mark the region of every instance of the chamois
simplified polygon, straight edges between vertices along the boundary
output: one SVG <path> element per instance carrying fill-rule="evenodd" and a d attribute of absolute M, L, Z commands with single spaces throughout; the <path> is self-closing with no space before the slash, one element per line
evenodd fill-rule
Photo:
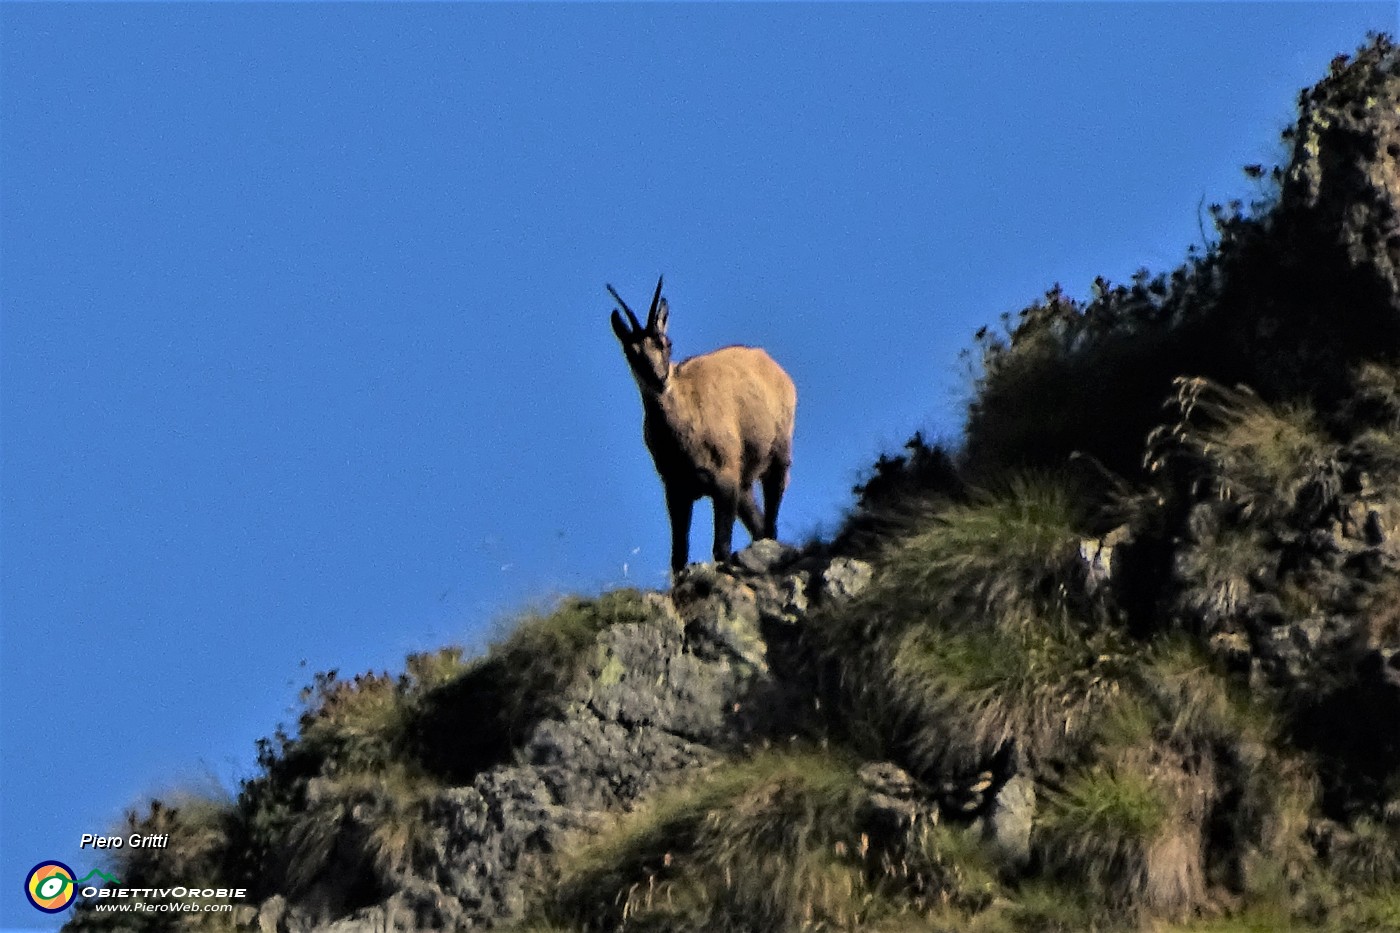
<path fill-rule="evenodd" d="M 737 514 L 754 540 L 776 537 L 778 509 L 788 480 L 797 393 L 789 376 L 763 349 L 732 345 L 673 364 L 667 328 L 669 312 L 659 277 L 645 328 L 610 284 L 606 287 L 629 320 L 612 310 L 611 323 L 641 394 L 644 412 L 644 438 L 663 484 L 672 532 L 671 570 L 677 573 L 688 564 L 690 527 L 695 500 L 709 495 L 714 507 L 714 559 L 721 562 L 730 556 L 734 520 Z M 756 480 L 762 480 L 765 508 L 760 512 L 752 490 Z"/>

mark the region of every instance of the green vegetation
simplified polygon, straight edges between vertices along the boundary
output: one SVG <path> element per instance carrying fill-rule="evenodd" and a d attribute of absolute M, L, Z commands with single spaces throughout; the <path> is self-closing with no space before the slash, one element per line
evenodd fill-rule
<path fill-rule="evenodd" d="M 1115 684 L 1121 636 L 1103 622 L 1086 597 L 1079 559 L 1079 516 L 1067 487 L 1048 476 L 1013 476 L 999 493 L 981 492 L 932 512 L 884 550 L 873 583 L 850 605 L 822 621 L 830 656 L 845 668 L 851 712 L 886 740 L 866 749 L 871 754 L 909 761 L 923 771 L 973 771 L 1012 744 L 1031 761 L 1053 755 L 1078 736 L 1091 712 Z"/>
<path fill-rule="evenodd" d="M 1180 910 L 1198 900 L 1201 888 L 1198 826 L 1177 819 L 1180 791 L 1154 779 L 1155 772 L 1144 773 L 1127 767 L 1102 767 L 1073 773 L 1059 792 L 1050 797 L 1037 829 L 1041 849 L 1046 853 L 1049 871 L 1065 880 L 1082 882 L 1108 906 L 1119 907 L 1141 902 L 1160 910 Z"/>
<path fill-rule="evenodd" d="M 239 800 L 240 820 L 249 835 L 250 873 L 258 890 L 300 892 L 330 876 L 357 879 L 351 900 L 371 901 L 378 892 L 393 889 L 406 872 L 423 868 L 432 842 L 425 808 L 445 785 L 468 782 L 477 772 L 506 761 L 532 725 L 552 709 L 580 671 L 597 633 L 608 625 L 645 620 L 650 615 L 639 592 L 622 589 L 592 600 L 568 599 L 551 613 L 525 615 L 507 638 L 480 658 L 464 662 L 458 649 L 410 657 L 404 676 L 361 675 L 347 681 L 323 674 L 304 694 L 299 736 L 263 744 L 259 757 L 265 774 L 246 783 Z"/>
<path fill-rule="evenodd" d="M 144 886 L 196 884 L 247 887 L 257 899 L 280 893 L 295 897 L 320 886 L 335 885 L 342 900 L 352 906 L 369 904 L 414 874 L 429 871 L 436 830 L 426 811 L 443 789 L 507 759 L 532 724 L 554 707 L 587 661 L 597 632 L 612 624 L 646 621 L 651 615 L 640 593 L 624 589 L 593 599 L 567 599 L 552 612 L 524 615 L 506 638 L 481 657 L 466 661 L 457 647 L 409 656 L 402 675 L 366 673 L 344 680 L 334 671 L 317 675 L 301 696 L 303 707 L 294 736 L 282 731 L 258 743 L 259 774 L 244 782 L 235 800 L 187 796 L 170 803 L 152 802 L 144 813 L 129 812 L 123 833 L 170 833 L 167 848 L 121 849 L 113 866 L 118 877 L 139 878 Z M 96 914 L 78 912 L 76 926 L 98 923 Z M 224 923 L 228 916 L 209 914 L 190 923 Z M 167 926 L 168 915 L 152 914 L 151 929 Z"/>
<path fill-rule="evenodd" d="M 165 802 L 153 801 L 141 811 L 128 810 L 114 836 L 169 834 L 166 848 L 121 848 L 113 853 L 112 873 L 124 882 L 128 879 L 141 879 L 142 886 L 163 887 L 204 885 L 217 887 L 227 884 L 236 840 L 236 828 L 232 803 L 217 793 L 185 791 L 175 793 Z M 186 929 L 208 933 L 237 930 L 236 919 L 227 913 L 189 914 Z M 121 929 L 135 933 L 155 933 L 169 928 L 168 916 L 157 914 L 129 914 L 123 920 Z M 111 919 L 77 911 L 68 925 L 73 930 L 106 930 Z"/>
<path fill-rule="evenodd" d="M 906 537 L 897 541 L 880 560 L 881 576 L 865 600 L 871 608 L 897 618 L 915 618 L 927 612 L 952 619 L 978 619 L 990 625 L 1015 621 L 1011 617 L 1034 618 L 1062 595 L 1077 556 L 1079 518 L 1064 486 L 1047 477 L 1014 476 L 1006 482 L 1004 492 L 976 494 L 971 502 L 951 505 L 934 513 Z"/>
<path fill-rule="evenodd" d="M 1345 838 L 1338 840 L 1332 861 L 1339 874 L 1362 887 L 1395 888 L 1400 885 L 1400 825 L 1395 821 L 1384 823 L 1367 818 L 1355 820 Z M 1400 889 L 1389 892 L 1400 897 Z"/>
<path fill-rule="evenodd" d="M 404 675 L 362 674 L 345 681 L 334 672 L 322 673 L 302 693 L 303 710 L 295 738 L 281 732 L 258 746 L 262 773 L 243 784 L 232 820 L 241 843 L 240 880 L 255 893 L 302 892 L 327 876 L 343 878 L 353 891 L 352 900 L 368 901 L 410 867 L 423 861 L 427 843 L 420 816 L 436 785 L 425 770 L 411 736 L 426 695 L 470 670 L 457 648 L 409 657 Z"/>
<path fill-rule="evenodd" d="M 987 905 L 997 885 L 985 858 L 954 830 L 926 825 L 910 839 L 893 839 L 876 831 L 862 810 L 868 795 L 857 778 L 855 761 L 841 754 L 813 750 L 784 753 L 767 752 L 723 766 L 691 786 L 662 794 L 563 860 L 564 878 L 548 899 L 553 918 L 590 929 L 743 930 L 886 928 L 884 924 L 951 904 L 975 907 Z"/>
<path fill-rule="evenodd" d="M 1203 487 L 1199 491 L 1235 504 L 1240 521 L 1276 518 L 1291 508 L 1302 484 L 1312 477 L 1333 452 L 1337 443 L 1325 434 L 1314 411 L 1302 404 L 1268 405 L 1246 387 L 1227 388 L 1200 377 L 1174 379 L 1176 392 L 1172 402 L 1179 414 L 1177 424 L 1155 430 L 1149 437 L 1148 467 L 1155 470 L 1165 468 L 1170 457 L 1191 461 L 1184 471 Z"/>
<path fill-rule="evenodd" d="M 1400 339 L 1400 325 L 1389 306 L 1394 267 L 1382 242 L 1391 233 L 1378 218 L 1393 216 L 1394 207 L 1377 186 L 1353 184 L 1346 203 L 1325 202 L 1318 177 L 1330 170 L 1318 148 L 1331 145 L 1338 162 L 1362 154 L 1342 142 L 1341 120 L 1353 121 L 1393 93 L 1396 69 L 1393 43 L 1377 35 L 1342 69 L 1300 98 L 1300 120 L 1283 135 L 1291 157 L 1288 165 L 1246 169 L 1259 187 L 1255 199 L 1210 206 L 1214 238 L 1171 273 L 1138 272 L 1127 285 L 1097 279 L 1088 301 L 1076 301 L 1057 286 L 1022 312 L 1004 315 L 1002 331 L 982 331 L 972 360 L 975 378 L 960 466 L 966 475 L 983 476 L 1013 467 L 1059 467 L 1073 452 L 1085 453 L 1123 477 L 1140 475 L 1143 439 L 1160 421 L 1161 405 L 1178 377 L 1202 377 L 1222 386 L 1246 385 L 1266 403 L 1310 399 L 1328 419 L 1350 398 L 1358 362 L 1383 359 Z M 1371 218 L 1374 227 L 1355 229 L 1358 218 Z M 1340 184 L 1341 168 L 1327 182 Z"/>

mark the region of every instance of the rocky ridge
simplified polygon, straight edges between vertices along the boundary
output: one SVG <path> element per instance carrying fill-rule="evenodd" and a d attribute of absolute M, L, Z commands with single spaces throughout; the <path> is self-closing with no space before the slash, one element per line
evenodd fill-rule
<path fill-rule="evenodd" d="M 850 558 L 808 557 L 768 540 L 741 551 L 730 565 L 697 564 L 685 571 L 670 594 L 644 594 L 648 619 L 609 626 L 598 634 L 583 668 L 562 695 L 559 714 L 543 719 L 524 737 L 512 761 L 477 774 L 469 785 L 443 789 L 427 806 L 433 853 L 428 872 L 405 870 L 394 879 L 395 890 L 383 900 L 345 915 L 346 892 L 323 883 L 293 899 L 277 893 L 242 918 L 266 933 L 341 933 L 486 928 L 521 917 L 529 890 L 549 877 L 551 854 L 606 823 L 609 816 L 659 788 L 692 779 L 730 754 L 749 746 L 795 740 L 809 714 L 813 698 L 780 673 L 793 664 L 808 607 L 846 599 L 860 591 L 872 574 L 869 564 Z M 872 818 L 906 825 L 923 804 L 915 794 L 916 783 L 892 764 L 872 772 Z"/>
<path fill-rule="evenodd" d="M 882 458 L 841 536 L 801 551 L 762 541 L 722 565 L 691 565 L 666 593 L 605 594 L 548 623 L 566 633 L 420 678 L 327 683 L 293 737 L 266 753 L 267 777 L 251 782 L 219 827 L 228 842 L 191 847 L 211 877 L 253 877 L 258 903 L 241 909 L 236 926 L 277 933 L 494 929 L 614 929 L 639 916 L 657 930 L 755 929 L 750 908 L 774 909 L 770 928 L 907 928 L 907 918 L 952 929 L 981 914 L 1018 931 L 1209 921 L 1260 902 L 1273 922 L 1323 930 L 1400 927 L 1400 572 L 1400 51 L 1379 37 L 1303 94 L 1274 203 L 1256 215 L 1219 213 L 1220 245 L 1170 279 L 1112 290 L 1084 309 L 1060 297 L 1023 315 L 1023 329 L 995 350 L 996 377 L 969 434 L 1052 439 L 1008 461 L 1006 444 L 984 443 L 951 455 L 914 437 L 908 457 Z M 1102 438 L 1094 410 L 1062 438 L 1028 433 L 1002 409 L 1109 364 L 1168 354 L 1179 367 L 1119 421 L 1128 440 Z M 773 749 L 814 748 L 842 778 L 780 774 L 690 821 L 674 820 L 656 852 L 616 831 L 657 800 Z M 718 872 L 727 891 L 731 864 L 760 869 L 766 861 L 700 851 L 703 828 L 822 813 L 769 858 L 794 861 L 784 905 L 738 900 L 739 910 L 684 873 Z M 600 906 L 557 902 L 561 870 L 602 838 L 621 867 L 570 876 L 600 888 Z M 1057 883 L 1060 901 L 1038 907 L 1016 897 Z M 1370 897 L 1378 905 L 1359 922 L 1344 909 Z M 322 719 L 339 717 L 352 727 L 325 740 Z M 80 909 L 73 928 L 107 928 Z M 531 669 L 531 651 L 552 657 L 544 673 Z M 655 901 L 674 896 L 682 905 L 669 915 Z"/>

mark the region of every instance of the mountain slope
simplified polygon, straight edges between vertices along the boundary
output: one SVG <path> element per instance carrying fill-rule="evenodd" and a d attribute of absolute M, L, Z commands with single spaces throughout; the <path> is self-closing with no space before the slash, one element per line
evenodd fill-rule
<path fill-rule="evenodd" d="M 475 660 L 450 650 L 409 659 L 404 675 L 322 676 L 308 691 L 297 731 L 263 743 L 259 772 L 232 801 L 157 802 L 131 814 L 129 831 L 170 833 L 170 848 L 124 852 L 116 873 L 141 882 L 246 886 L 253 897 L 231 914 L 185 915 L 179 925 L 284 930 L 773 930 L 1400 929 L 1400 72 L 1400 52 L 1378 36 L 1301 96 L 1287 166 L 1247 169 L 1264 187 L 1258 203 L 1214 209 L 1218 240 L 1170 273 L 1097 286 L 1085 305 L 1056 290 L 978 342 L 982 366 L 962 445 L 949 451 L 913 438 L 905 454 L 876 464 L 840 534 L 799 551 L 761 542 L 724 567 L 692 565 L 667 593 L 612 592 L 524 619 L 510 638 Z M 80 905 L 72 929 L 169 927 L 168 915 L 131 924 Z"/>

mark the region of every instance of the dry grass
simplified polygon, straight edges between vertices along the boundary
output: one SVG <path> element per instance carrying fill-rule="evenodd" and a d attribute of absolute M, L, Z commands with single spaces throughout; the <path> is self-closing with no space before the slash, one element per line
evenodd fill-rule
<path fill-rule="evenodd" d="M 1153 643 L 1103 720 L 1097 748 L 1100 762 L 1141 755 L 1150 748 L 1160 761 L 1194 763 L 1190 769 L 1178 769 L 1187 780 L 1185 789 L 1207 804 L 1205 811 L 1193 807 L 1191 817 L 1214 837 L 1209 880 L 1238 892 L 1287 902 L 1289 886 L 1313 857 L 1305 836 L 1308 824 L 1318 805 L 1318 787 L 1310 762 L 1287 748 L 1285 720 L 1272 701 L 1229 679 L 1192 640 L 1177 636 Z"/>
<path fill-rule="evenodd" d="M 403 675 L 367 672 L 342 680 L 335 671 L 317 674 L 312 684 L 301 691 L 303 711 L 299 719 L 299 735 L 294 739 L 284 738 L 280 749 L 265 748 L 264 758 L 293 757 L 314 762 L 321 773 L 336 774 L 378 770 L 388 761 L 405 757 L 407 732 L 424 697 L 470 668 L 458 647 L 408 656 Z"/>
<path fill-rule="evenodd" d="M 1085 604 L 1077 505 L 1063 485 L 1045 475 L 1010 479 L 999 494 L 979 493 L 966 503 L 949 506 L 927 517 L 916 532 L 894 543 L 882 554 L 871 586 L 836 615 L 818 619 L 832 663 L 839 667 L 856 715 L 868 725 L 854 730 L 863 737 L 876 736 L 872 753 L 890 755 L 922 771 L 978 769 L 1013 740 L 1031 757 L 1054 754 L 1072 739 L 1113 681 L 1118 635 L 1101 625 L 1077 621 L 1074 614 Z"/>
<path fill-rule="evenodd" d="M 1318 801 L 1316 781 L 1305 759 L 1284 750 L 1281 716 L 1271 705 L 1231 682 L 1189 638 L 1163 638 L 1143 649 L 1096 721 L 1092 742 L 1086 743 L 1081 763 L 1048 789 L 1036 829 L 1035 847 L 1054 878 L 1086 881 L 1093 901 L 1121 918 L 1182 918 L 1210 903 L 1210 890 L 1224 890 L 1289 912 L 1301 877 L 1313 858 L 1305 833 Z"/>
<path fill-rule="evenodd" d="M 1384 889 L 1364 894 L 1352 900 L 1342 912 L 1342 919 L 1334 926 L 1336 930 L 1400 931 L 1400 886 L 1392 885 Z"/>
<path fill-rule="evenodd" d="M 910 630 L 899 643 L 880 687 L 905 720 L 908 750 L 916 767 L 933 772 L 976 770 L 1013 742 L 1028 765 L 1065 753 L 1091 723 L 1095 712 L 1112 692 L 1121 673 L 1121 658 L 1109 633 L 1087 634 L 1066 620 L 1026 622 L 1002 629 L 961 630 L 929 627 Z"/>
<path fill-rule="evenodd" d="M 1248 528 L 1223 528 L 1209 539 L 1183 548 L 1177 560 L 1177 570 L 1186 585 L 1179 601 L 1180 610 L 1194 630 L 1207 635 L 1228 627 L 1256 592 L 1253 580 L 1272 571 L 1271 562 L 1277 561 L 1277 552 L 1268 550 L 1260 533 Z"/>
<path fill-rule="evenodd" d="M 661 795 L 620 821 L 612 830 L 566 859 L 556 902 L 557 920 L 606 929 L 726 930 L 746 928 L 785 929 L 809 916 L 841 921 L 853 919 L 868 891 L 854 853 L 859 841 L 848 837 L 861 794 L 852 762 L 821 754 L 778 755 L 770 753 L 720 769 L 690 787 Z"/>
<path fill-rule="evenodd" d="M 1019 933 L 1083 933 L 1113 929 L 1113 921 L 1103 904 L 1093 901 L 1085 885 L 1074 883 L 1060 884 L 1052 878 L 1041 877 L 1021 884 L 1003 911 L 1008 929 Z"/>
<path fill-rule="evenodd" d="M 124 848 L 115 852 L 114 874 L 124 881 L 131 879 L 152 887 L 165 884 L 191 885 L 216 882 L 222 877 L 232 825 L 233 812 L 232 801 L 224 796 L 212 793 L 187 791 L 174 793 L 166 803 L 153 799 L 143 813 L 133 810 L 126 811 L 121 828 L 116 833 L 124 838 L 132 834 L 168 834 L 167 844 L 161 848 Z"/>
<path fill-rule="evenodd" d="M 376 772 L 356 772 L 333 779 L 318 779 L 309 790 L 307 807 L 294 815 L 287 830 L 286 881 L 290 891 L 302 893 L 331 874 L 346 877 L 366 877 L 379 887 L 389 887 L 407 873 L 426 864 L 432 854 L 433 830 L 426 818 L 426 804 L 441 787 L 436 782 L 401 764 L 392 763 Z"/>
<path fill-rule="evenodd" d="M 905 919 L 954 902 L 985 904 L 994 881 L 978 851 L 945 828 L 923 825 L 899 840 L 883 839 L 863 822 L 867 792 L 856 777 L 855 760 L 816 750 L 796 753 L 767 752 L 720 768 L 691 786 L 659 795 L 580 850 L 566 857 L 550 920 L 587 928 L 682 931 L 853 929 L 875 924 L 901 925 Z"/>
<path fill-rule="evenodd" d="M 1018 475 L 1008 480 L 1001 491 L 975 493 L 970 503 L 953 505 L 934 513 L 918 531 L 892 546 L 879 561 L 879 574 L 863 600 L 864 607 L 909 620 L 933 616 L 949 624 L 999 624 L 1019 618 L 1061 601 L 1067 589 L 1076 586 L 1080 512 L 1064 485 L 1047 476 Z"/>
<path fill-rule="evenodd" d="M 1242 520 L 1276 518 L 1291 508 L 1300 487 L 1337 448 L 1324 431 L 1312 409 L 1303 405 L 1268 405 L 1247 387 L 1228 388 L 1203 378 L 1174 379 L 1177 423 L 1154 431 L 1149 440 L 1148 468 L 1155 473 L 1173 461 L 1184 463 L 1199 489 L 1235 505 Z"/>
<path fill-rule="evenodd" d="M 1356 428 L 1376 430 L 1381 435 L 1392 437 L 1400 430 L 1400 368 L 1372 361 L 1360 364 L 1353 373 L 1350 397 L 1348 401 L 1346 415 Z"/>
<path fill-rule="evenodd" d="M 1097 894 L 1102 904 L 1119 909 L 1143 908 L 1164 915 L 1178 915 L 1202 901 L 1204 888 L 1201 802 L 1196 799 L 1203 785 L 1177 760 L 1159 758 L 1153 761 L 1090 768 L 1073 773 L 1058 791 L 1047 795 L 1047 804 L 1037 823 L 1035 846 L 1052 874 L 1066 881 L 1075 879 Z"/>
<path fill-rule="evenodd" d="M 173 793 L 167 802 L 153 800 L 142 810 L 129 810 L 111 834 L 125 838 L 131 834 L 168 834 L 165 847 L 122 848 L 111 852 L 106 870 L 126 887 L 228 887 L 236 873 L 231 864 L 230 845 L 237 828 L 232 800 L 219 792 L 186 790 Z M 200 913 L 180 915 L 172 920 L 171 914 L 132 913 L 120 915 L 121 929 L 130 933 L 155 933 L 169 929 L 207 933 L 221 933 L 238 928 L 230 913 Z M 92 912 L 88 902 L 81 902 L 68 916 L 65 929 L 76 931 L 113 929 L 113 915 Z"/>
<path fill-rule="evenodd" d="M 1329 860 L 1331 867 L 1337 875 L 1360 887 L 1371 889 L 1400 887 L 1400 824 L 1361 817 L 1353 823 L 1349 830 L 1336 844 Z"/>

